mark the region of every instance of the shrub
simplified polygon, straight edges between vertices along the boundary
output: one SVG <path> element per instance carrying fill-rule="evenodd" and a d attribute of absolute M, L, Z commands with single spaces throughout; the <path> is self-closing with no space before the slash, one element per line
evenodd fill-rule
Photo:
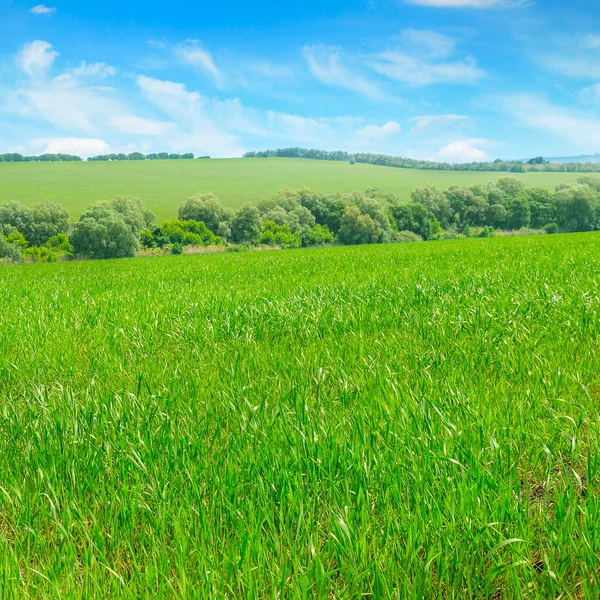
<path fill-rule="evenodd" d="M 422 238 L 417 234 L 411 231 L 400 231 L 394 233 L 394 241 L 400 243 L 417 242 L 422 241 Z"/>
<path fill-rule="evenodd" d="M 489 226 L 484 226 L 481 231 L 480 231 L 476 237 L 483 238 L 485 238 L 494 237 L 495 233 L 495 231 L 493 227 Z"/>
<path fill-rule="evenodd" d="M 555 234 L 559 233 L 559 227 L 557 223 L 553 222 L 545 225 L 544 228 L 547 234 Z"/>
<path fill-rule="evenodd" d="M 234 242 L 239 243 L 256 243 L 262 231 L 262 220 L 257 207 L 251 204 L 247 204 L 238 210 L 231 222 L 231 236 Z"/>
<path fill-rule="evenodd" d="M 3 235 L 0 235 L 0 260 L 6 260 L 12 262 L 18 262 L 21 260 L 22 252 L 21 248 L 16 244 L 7 242 Z"/>
<path fill-rule="evenodd" d="M 333 243 L 334 239 L 334 236 L 327 226 L 317 224 L 302 234 L 302 246 L 312 246 L 323 245 Z"/>
<path fill-rule="evenodd" d="M 264 221 L 263 230 L 259 238 L 259 243 L 265 245 L 278 245 L 285 249 L 293 248 L 297 248 L 301 246 L 302 241 L 300 233 L 291 231 L 287 225 L 282 226 L 277 224 L 272 221 Z"/>
<path fill-rule="evenodd" d="M 94 259 L 117 258 L 134 256 L 139 247 L 139 241 L 129 225 L 125 222 L 121 214 L 105 207 L 96 207 L 83 213 L 78 223 L 76 223 L 69 239 L 76 255 Z"/>
<path fill-rule="evenodd" d="M 46 243 L 50 238 L 59 233 L 67 233 L 69 225 L 69 215 L 67 211 L 57 204 L 51 203 L 36 204 L 29 209 L 14 201 L 0 206 L 0 229 L 4 229 L 8 226 L 22 234 L 31 246 L 40 246 Z"/>
<path fill-rule="evenodd" d="M 181 255 L 183 251 L 183 247 L 181 243 L 174 243 L 171 249 L 171 253 L 174 255 Z"/>
<path fill-rule="evenodd" d="M 379 223 L 366 214 L 362 214 L 359 208 L 355 205 L 349 205 L 346 209 L 341 221 L 338 237 L 341 242 L 349 245 L 378 243 L 383 241 L 383 232 Z"/>
<path fill-rule="evenodd" d="M 206 227 L 204 223 L 193 220 L 181 221 L 183 220 L 166 221 L 159 229 L 159 241 L 163 246 L 166 239 L 167 243 L 175 244 L 179 244 L 184 247 L 192 245 L 203 246 L 222 244 L 222 240 Z"/>
<path fill-rule="evenodd" d="M 188 198 L 185 202 L 179 209 L 178 214 L 179 220 L 184 221 L 194 220 L 204 223 L 206 227 L 216 235 L 226 238 L 228 237 L 227 233 L 231 219 L 231 214 L 222 205 L 219 199 L 215 194 L 199 194 Z"/>

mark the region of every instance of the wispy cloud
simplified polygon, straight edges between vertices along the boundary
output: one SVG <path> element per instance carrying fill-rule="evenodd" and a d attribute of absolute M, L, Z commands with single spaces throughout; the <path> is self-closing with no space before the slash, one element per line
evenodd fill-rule
<path fill-rule="evenodd" d="M 430 130 L 435 130 L 440 129 L 468 121 L 469 117 L 461 115 L 449 114 L 443 115 L 425 115 L 414 117 L 410 119 L 414 124 L 411 133 L 418 133 Z"/>
<path fill-rule="evenodd" d="M 586 48 L 593 49 L 600 49 L 600 35 L 595 34 L 589 34 L 591 35 L 587 35 L 584 39 L 584 45 Z"/>
<path fill-rule="evenodd" d="M 474 83 L 484 76 L 485 72 L 477 67 L 475 60 L 470 58 L 463 61 L 443 63 L 430 63 L 402 52 L 392 51 L 380 53 L 377 58 L 368 62 L 369 66 L 377 72 L 389 78 L 414 86 L 423 86 L 442 83 Z"/>
<path fill-rule="evenodd" d="M 378 73 L 391 79 L 415 86 L 423 86 L 441 83 L 474 83 L 485 75 L 484 71 L 478 68 L 473 58 L 467 57 L 463 60 L 448 60 L 455 53 L 456 43 L 454 39 L 434 31 L 409 29 L 404 31 L 400 38 L 400 42 L 397 48 L 380 53 L 367 61 L 368 66 Z"/>
<path fill-rule="evenodd" d="M 478 9 L 501 8 L 515 8 L 525 6 L 532 3 L 528 0 L 405 0 L 407 3 L 424 6 L 443 8 L 471 8 Z"/>
<path fill-rule="evenodd" d="M 179 60 L 198 69 L 211 76 L 218 84 L 222 83 L 223 76 L 221 72 L 217 67 L 211 54 L 205 50 L 198 40 L 189 40 L 176 46 L 174 50 L 175 54 Z"/>
<path fill-rule="evenodd" d="M 114 67 L 102 62 L 88 63 L 82 61 L 78 67 L 71 69 L 70 73 L 76 77 L 95 76 L 101 78 L 114 75 L 116 74 L 116 70 Z"/>
<path fill-rule="evenodd" d="M 398 123 L 394 121 L 389 121 L 381 126 L 373 125 L 367 125 L 356 133 L 355 138 L 358 142 L 364 143 L 368 145 L 385 139 L 393 135 L 400 133 L 402 129 Z"/>
<path fill-rule="evenodd" d="M 302 53 L 310 71 L 314 77 L 326 85 L 350 90 L 367 96 L 373 99 L 382 99 L 385 95 L 378 85 L 352 71 L 342 64 L 342 56 L 339 48 L 322 45 L 304 46 Z"/>
<path fill-rule="evenodd" d="M 495 99 L 500 108 L 509 115 L 515 118 L 523 125 L 529 128 L 553 134 L 565 141 L 571 142 L 581 151 L 591 151 L 596 152 L 600 146 L 600 120 L 591 115 L 573 109 L 555 105 L 543 98 L 530 95 L 514 95 L 501 97 Z"/>
<path fill-rule="evenodd" d="M 33 7 L 28 11 L 31 13 L 37 15 L 48 15 L 52 14 L 56 12 L 56 8 L 54 7 L 49 7 L 45 5 L 41 4 Z"/>
<path fill-rule="evenodd" d="M 23 46 L 17 55 L 17 63 L 21 69 L 31 77 L 42 76 L 49 70 L 59 53 L 53 49 L 51 44 L 42 40 L 35 40 Z"/>

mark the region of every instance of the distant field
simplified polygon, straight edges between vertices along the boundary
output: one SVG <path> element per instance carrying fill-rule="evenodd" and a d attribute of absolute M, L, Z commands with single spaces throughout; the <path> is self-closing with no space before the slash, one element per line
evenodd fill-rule
<path fill-rule="evenodd" d="M 471 599 L 598 598 L 600 538 L 600 369 L 600 236 L 595 233 L 445 242 L 27 265 L 0 268 L 0 405 L 0 590 L 3 598 L 295 598 L 460 598 Z"/>
<path fill-rule="evenodd" d="M 57 201 L 67 208 L 74 219 L 92 202 L 120 195 L 138 196 L 162 220 L 173 218 L 179 205 L 192 194 L 202 192 L 215 192 L 227 207 L 236 208 L 247 202 L 258 201 L 284 187 L 300 188 L 311 187 L 323 192 L 363 190 L 372 186 L 378 186 L 393 192 L 403 199 L 408 199 L 412 189 L 429 184 L 445 188 L 453 184 L 460 185 L 490 182 L 506 173 L 408 170 L 360 164 L 352 165 L 340 162 L 274 158 L 270 159 L 239 159 L 119 162 L 111 163 L 0 163 L 0 202 L 15 200 L 28 204 L 49 200 Z M 560 182 L 574 182 L 581 174 L 531 173 L 516 175 L 528 185 L 552 188 Z"/>

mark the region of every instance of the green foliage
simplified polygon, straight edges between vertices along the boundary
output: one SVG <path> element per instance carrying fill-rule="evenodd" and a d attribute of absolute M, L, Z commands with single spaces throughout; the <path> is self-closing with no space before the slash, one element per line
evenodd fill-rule
<path fill-rule="evenodd" d="M 596 190 L 586 185 L 578 185 L 558 190 L 555 196 L 557 221 L 561 230 L 565 232 L 575 232 L 590 231 L 596 229 L 600 225 L 598 210 L 600 203 L 598 193 Z"/>
<path fill-rule="evenodd" d="M 262 230 L 262 220 L 258 209 L 255 205 L 247 204 L 237 211 L 231 222 L 231 236 L 233 241 L 237 243 L 256 243 Z"/>
<path fill-rule="evenodd" d="M 22 234 L 30 245 L 37 246 L 45 244 L 50 238 L 60 233 L 67 233 L 69 226 L 69 213 L 59 205 L 52 202 L 36 204 L 29 208 L 15 202 L 11 202 L 0 206 L 0 226 L 10 226 Z"/>
<path fill-rule="evenodd" d="M 22 252 L 22 248 L 18 244 L 9 242 L 6 239 L 1 233 L 0 235 L 0 262 L 8 261 L 13 262 L 18 262 L 21 260 Z"/>
<path fill-rule="evenodd" d="M 183 221 L 193 220 L 203 222 L 210 231 L 217 235 L 225 238 L 229 237 L 228 233 L 231 216 L 228 210 L 223 207 L 218 197 L 214 194 L 198 194 L 189 198 L 179 209 L 178 214 L 179 219 Z"/>
<path fill-rule="evenodd" d="M 372 218 L 370 215 L 361 213 L 359 207 L 355 205 L 348 205 L 342 218 L 338 234 L 338 239 L 344 244 L 351 245 L 381 243 L 384 239 L 385 233 L 382 229 L 379 222 Z"/>
<path fill-rule="evenodd" d="M 25 250 L 28 246 L 28 242 L 23 234 L 19 231 L 14 231 L 5 236 L 6 242 L 10 244 L 14 244 L 18 246 L 21 250 Z"/>
<path fill-rule="evenodd" d="M 105 206 L 96 205 L 84 213 L 74 227 L 69 239 L 75 255 L 93 259 L 118 258 L 134 256 L 139 247 L 139 241 L 133 230 L 125 221 L 121 214 Z"/>
<path fill-rule="evenodd" d="M 326 225 L 317 224 L 302 234 L 302 246 L 320 246 L 333 243 L 335 236 Z"/>
<path fill-rule="evenodd" d="M 417 242 L 422 241 L 422 238 L 417 234 L 412 231 L 408 231 L 404 230 L 405 231 L 398 231 L 394 233 L 394 241 L 398 243 L 402 243 Z"/>
<path fill-rule="evenodd" d="M 194 245 L 195 246 L 205 246 L 222 244 L 222 240 L 206 227 L 205 223 L 192 220 L 184 221 L 180 220 L 168 221 L 161 226 L 157 238 L 157 246 L 161 246 L 166 243 L 182 245 L 182 247 Z"/>
<path fill-rule="evenodd" d="M 425 240 L 436 239 L 442 231 L 440 224 L 433 213 L 427 209 L 423 203 L 412 202 L 408 204 L 396 204 L 391 206 L 389 210 L 398 231 L 410 231 L 416 234 L 421 238 Z"/>
<path fill-rule="evenodd" d="M 549 234 L 555 234 L 559 233 L 560 229 L 558 224 L 554 222 L 550 223 L 549 223 L 544 226 L 544 230 Z"/>
<path fill-rule="evenodd" d="M 298 248 L 302 245 L 302 238 L 300 232 L 292 232 L 287 225 L 279 225 L 272 221 L 265 221 L 263 224 L 263 230 L 259 238 L 259 244 L 275 246 L 281 246 L 283 249 Z"/>

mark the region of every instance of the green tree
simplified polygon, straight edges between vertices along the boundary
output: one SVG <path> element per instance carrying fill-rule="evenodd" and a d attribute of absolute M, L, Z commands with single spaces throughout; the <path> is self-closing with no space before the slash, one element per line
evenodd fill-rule
<path fill-rule="evenodd" d="M 139 241 L 131 226 L 126 222 L 121 214 L 105 206 L 96 205 L 84 212 L 74 227 L 69 239 L 76 255 L 94 259 L 115 258 L 134 256 L 139 248 Z"/>
<path fill-rule="evenodd" d="M 300 247 L 302 241 L 300 233 L 291 231 L 287 225 L 281 226 L 272 221 L 265 221 L 263 224 L 263 229 L 259 237 L 259 243 L 264 245 L 279 246 L 285 249 L 296 248 Z"/>
<path fill-rule="evenodd" d="M 447 228 L 450 225 L 452 216 L 452 208 L 446 195 L 435 186 L 427 186 L 416 189 L 411 192 L 411 199 L 413 203 L 422 205 L 435 216 L 443 228 Z"/>
<path fill-rule="evenodd" d="M 208 193 L 206 194 L 197 194 L 187 199 L 183 205 L 179 208 L 178 215 L 179 219 L 184 221 L 193 220 L 203 222 L 210 231 L 217 235 L 220 235 L 225 232 L 225 228 L 229 228 L 229 224 L 231 220 L 231 216 L 228 210 L 223 207 L 219 199 L 215 194 Z"/>
<path fill-rule="evenodd" d="M 506 206 L 507 214 L 506 224 L 509 229 L 518 229 L 529 226 L 530 222 L 530 210 L 529 199 L 526 193 L 521 193 L 515 197 L 509 198 Z"/>
<path fill-rule="evenodd" d="M 575 232 L 590 231 L 595 229 L 599 226 L 598 219 L 599 199 L 598 194 L 595 190 L 586 185 L 580 184 L 559 190 L 555 196 L 557 222 L 561 230 L 565 232 Z"/>
<path fill-rule="evenodd" d="M 359 207 L 355 205 L 348 205 L 341 220 L 338 236 L 339 240 L 344 244 L 352 245 L 363 244 L 379 243 L 383 241 L 384 234 L 379 223 L 369 215 L 361 213 Z"/>
<path fill-rule="evenodd" d="M 302 246 L 315 246 L 329 244 L 334 241 L 334 235 L 325 225 L 315 224 L 312 228 L 306 231 L 302 235 Z"/>
<path fill-rule="evenodd" d="M 239 243 L 256 243 L 262 230 L 262 220 L 260 216 L 258 208 L 252 204 L 247 204 L 239 209 L 234 216 L 231 222 L 231 235 L 234 242 Z"/>

